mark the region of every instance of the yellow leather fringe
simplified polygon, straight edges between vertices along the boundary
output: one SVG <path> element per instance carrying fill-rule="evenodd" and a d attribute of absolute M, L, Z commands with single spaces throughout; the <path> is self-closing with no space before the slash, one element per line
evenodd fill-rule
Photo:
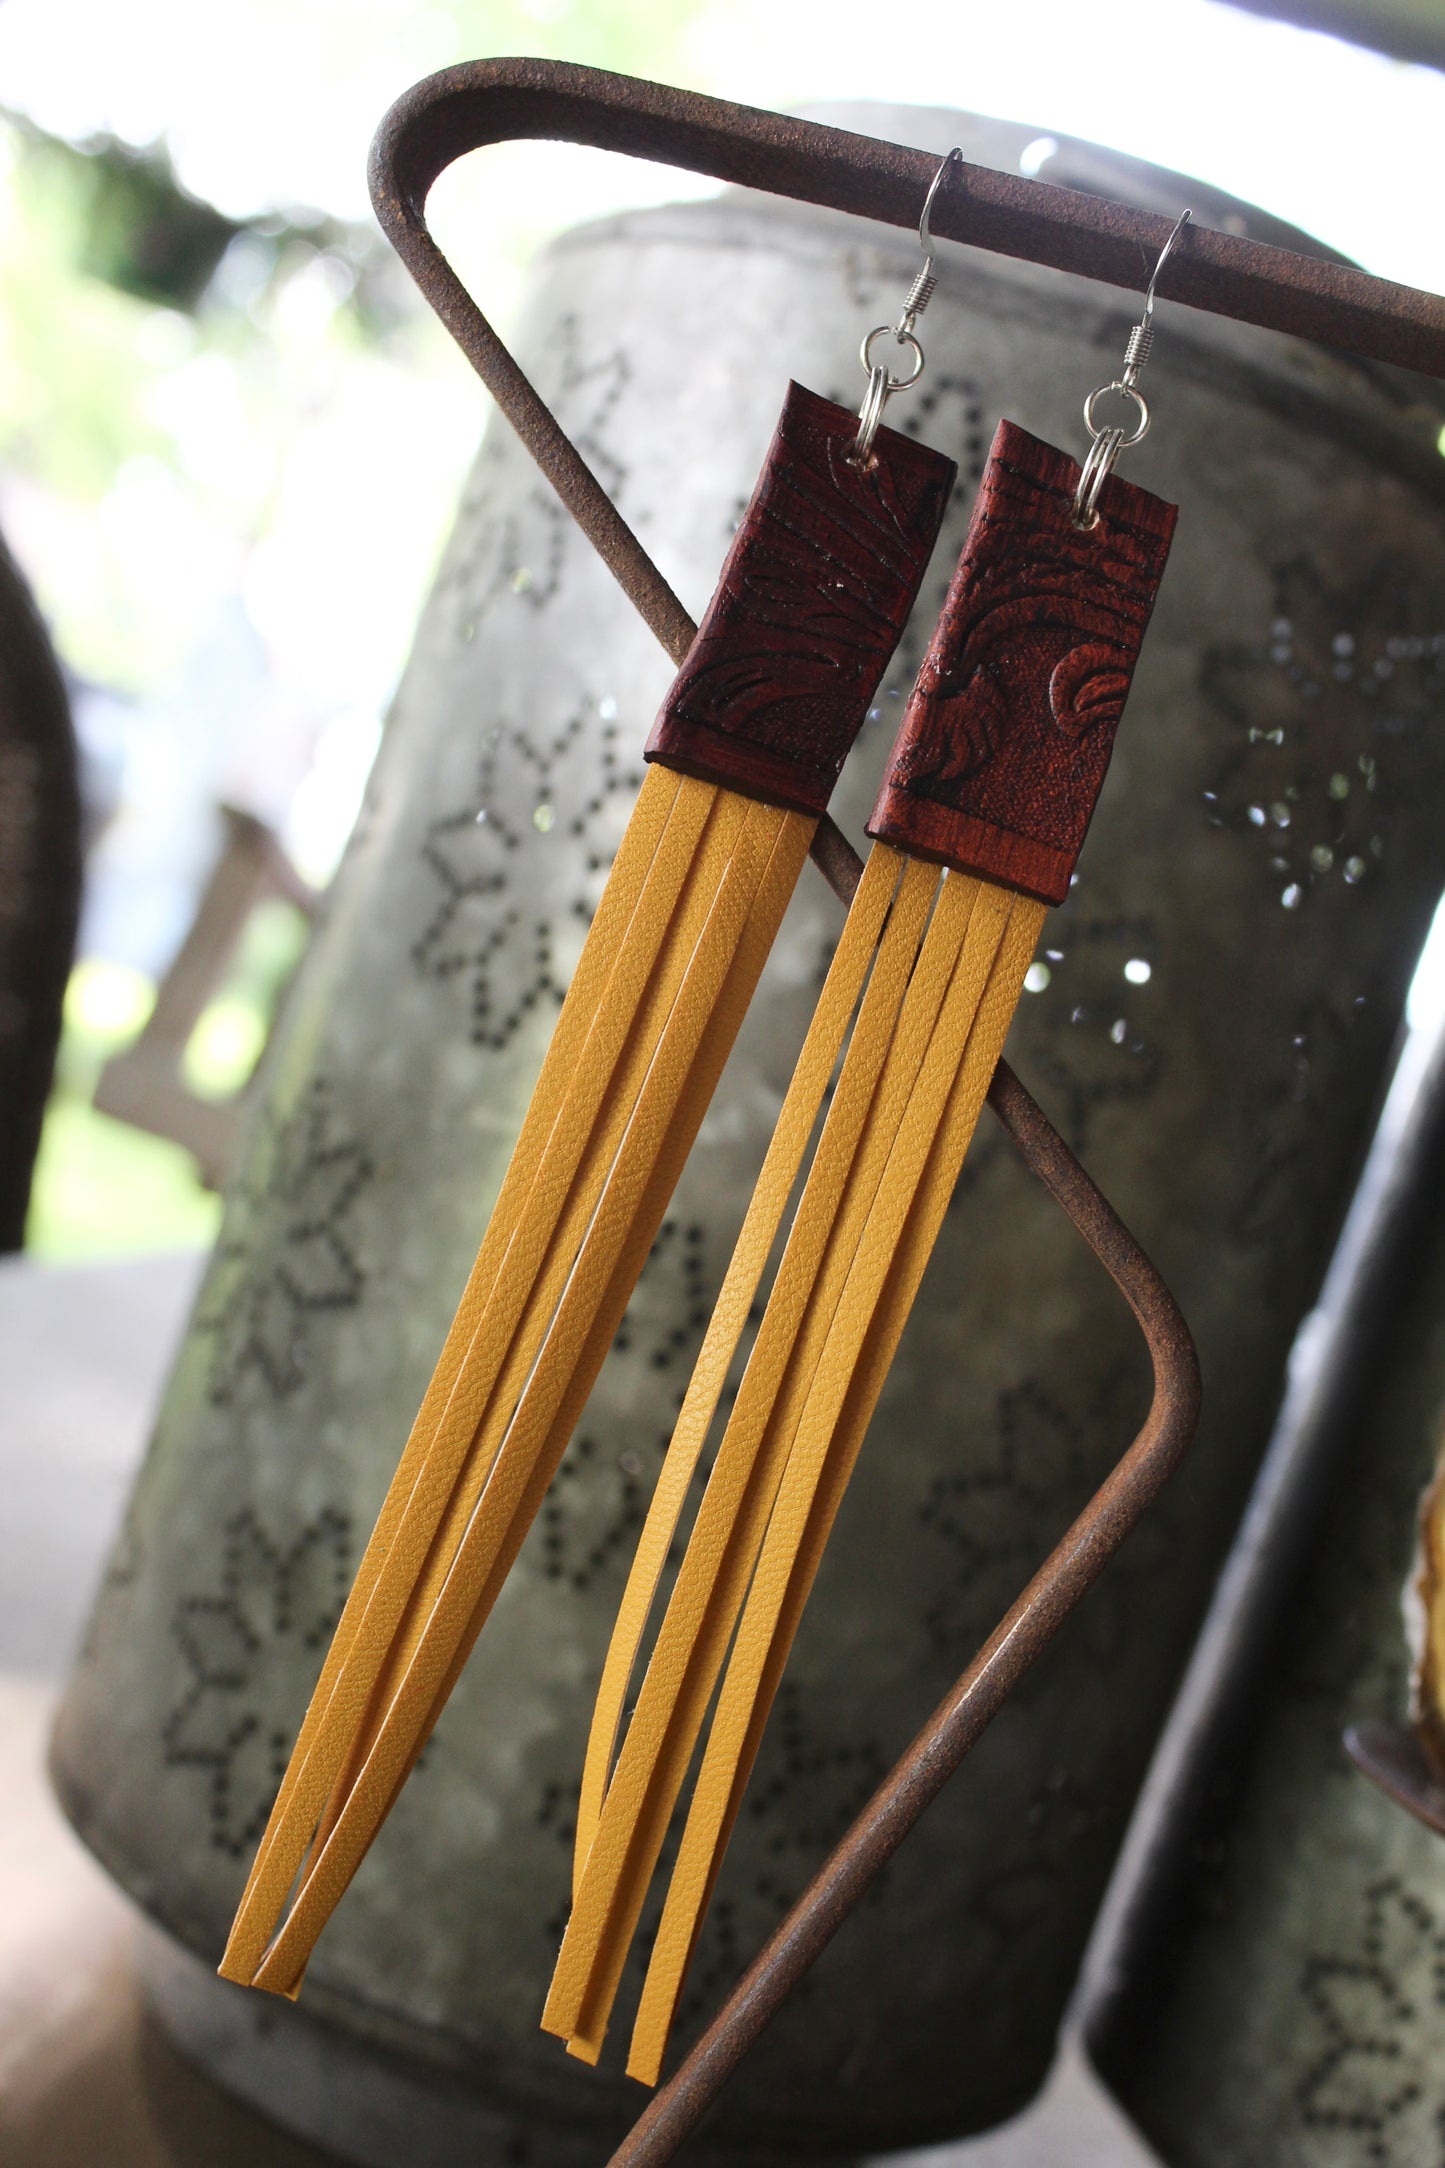
<path fill-rule="evenodd" d="M 883 1180 L 884 1203 L 872 1214 L 840 1302 L 793 1447 L 723 1684 L 654 1946 L 631 2044 L 628 2073 L 655 2085 L 681 1987 L 778 1686 L 826 1542 L 966 1154 L 1038 938 L 1045 906 L 1017 900 L 941 1120 L 919 1170 L 915 1100 Z M 912 1184 L 913 1195 L 900 1213 L 900 1193 Z"/>
<path fill-rule="evenodd" d="M 871 853 L 816 1008 L 701 1347 L 650 1506 L 615 1623 L 594 1710 L 579 1799 L 574 1861 L 574 1894 L 580 1884 L 601 1812 L 629 1686 L 648 1618 L 711 1422 L 854 1010 L 903 864 L 900 854 L 877 849 Z M 922 919 L 915 906 L 909 928 L 903 906 L 893 913 L 892 947 L 912 960 Z"/>
<path fill-rule="evenodd" d="M 572 1915 L 542 2022 L 584 2059 L 595 2060 L 662 1842 L 735 1628 L 737 1632 L 647 1980 L 628 2070 L 653 2083 L 695 1937 L 818 1559 L 955 1181 L 1035 945 L 1044 908 L 967 877 L 947 876 L 880 846 L 871 854 L 675 1433 L 609 1653 L 584 1776 Z M 610 1783 L 608 1773 L 630 1672 L 698 1455 L 891 895 L 891 912 L 772 1292 Z"/>
<path fill-rule="evenodd" d="M 421 1750 L 535 1513 L 640 1271 L 794 885 L 816 823 L 652 765 L 601 900 L 471 1277 L 344 1611 L 243 1896 L 221 1968 L 225 1976 L 294 1995 L 312 1947 Z M 296 1885 L 284 1926 L 275 1925 Z"/>

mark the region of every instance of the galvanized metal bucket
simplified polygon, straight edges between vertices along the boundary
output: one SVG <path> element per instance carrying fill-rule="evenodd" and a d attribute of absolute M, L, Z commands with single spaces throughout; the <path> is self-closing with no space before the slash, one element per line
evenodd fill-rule
<path fill-rule="evenodd" d="M 1416 2168 L 1440 2153 L 1445 2016 L 1445 1841 L 1375 1787 L 1345 1755 L 1346 1727 L 1404 1723 L 1411 1661 L 1403 1599 L 1415 1561 L 1418 1505 L 1445 1439 L 1445 1264 L 1437 1205 L 1445 1169 L 1445 1031 L 1409 1045 L 1319 1308 L 1302 1339 L 1276 1437 L 1141 1801 L 1084 1974 L 1079 2029 L 1101 2075 L 1170 2168 L 1269 2163 L 1271 2168 Z"/>

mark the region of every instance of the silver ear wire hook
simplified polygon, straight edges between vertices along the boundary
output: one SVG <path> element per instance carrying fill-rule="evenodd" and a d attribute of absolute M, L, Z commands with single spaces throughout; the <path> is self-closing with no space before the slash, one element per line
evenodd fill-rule
<path fill-rule="evenodd" d="M 1102 487 L 1122 450 L 1140 442 L 1149 429 L 1151 416 L 1137 381 L 1150 356 L 1154 335 L 1152 322 L 1157 284 L 1165 264 L 1192 212 L 1186 208 L 1177 220 L 1158 257 L 1147 286 L 1140 319 L 1131 329 L 1125 352 L 1123 369 L 1117 378 L 1091 392 L 1084 405 L 1084 420 L 1093 440 L 1075 492 L 1072 515 L 1074 527 L 1091 531 L 1098 523 L 1097 504 Z M 1106 426 L 1095 419 L 1096 403 L 1110 393 L 1132 400 L 1137 414 L 1132 432 L 1121 426 Z"/>
<path fill-rule="evenodd" d="M 900 341 L 912 333 L 917 317 L 923 313 L 936 288 L 935 255 L 929 222 L 933 204 L 950 165 L 962 159 L 961 149 L 953 147 L 941 162 L 929 186 L 920 215 L 918 230 L 919 245 L 925 260 L 908 293 L 894 333 Z"/>
<path fill-rule="evenodd" d="M 867 466 L 871 459 L 872 447 L 887 401 L 897 392 L 916 385 L 925 368 L 925 356 L 914 331 L 936 288 L 935 254 L 929 223 L 931 209 L 951 163 L 962 162 L 961 148 L 954 147 L 943 157 L 926 193 L 919 221 L 918 238 L 925 259 L 908 292 L 896 323 L 879 325 L 867 334 L 860 346 L 861 362 L 869 381 L 859 412 L 859 431 L 846 457 L 855 466 Z M 911 349 L 912 364 L 908 375 L 894 376 L 885 364 L 875 363 L 871 355 L 876 340 L 889 335 L 900 347 Z"/>

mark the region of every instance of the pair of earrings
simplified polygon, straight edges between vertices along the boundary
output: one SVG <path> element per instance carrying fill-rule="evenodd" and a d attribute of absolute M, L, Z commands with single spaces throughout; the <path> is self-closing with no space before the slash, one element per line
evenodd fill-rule
<path fill-rule="evenodd" d="M 1153 280 L 1119 380 L 1091 395 L 1085 410 L 1094 445 L 1083 467 L 1005 420 L 992 445 L 967 537 L 867 827 L 873 842 L 669 1446 L 609 1649 L 591 1731 L 579 1806 L 572 1912 L 542 2022 L 582 2059 L 595 2061 L 657 1859 L 710 1706 L 714 1709 L 633 2028 L 628 2073 L 655 2084 L 681 1988 L 803 1608 L 974 1130 L 1049 905 L 1066 899 L 1172 539 L 1176 509 L 1110 476 L 1121 450 L 1142 437 L 1150 417 L 1137 381 L 1152 342 Z M 762 1318 L 619 1750 L 624 1706 L 683 1503 L 840 1052 L 844 1057 Z M 876 330 L 861 349 L 869 380 L 851 457 L 871 457 L 885 398 L 922 374 L 915 324 L 933 285 L 926 209 L 919 233 L 927 258 L 893 334 L 914 356 L 909 376 L 888 381 L 872 361 Z M 1134 402 L 1134 427 L 1098 425 L 1095 410 L 1107 389 Z"/>
<path fill-rule="evenodd" d="M 1149 426 L 1138 378 L 1152 337 L 1153 281 L 1120 377 L 1085 406 L 1094 445 L 1083 467 L 1005 421 L 995 438 L 963 552 L 868 827 L 874 841 L 686 1396 L 618 1618 L 594 1717 L 578 1823 L 574 1907 L 543 2022 L 593 2061 L 668 1823 L 720 1677 L 723 1681 L 651 1965 L 628 2068 L 654 2081 L 688 1960 L 811 1581 L 960 1168 L 1049 903 L 1062 901 L 1096 798 L 1172 534 L 1174 509 L 1110 476 L 1120 452 Z M 857 417 L 794 385 L 717 591 L 648 743 L 649 772 L 592 925 L 472 1274 L 347 1602 L 245 1889 L 221 1968 L 224 1976 L 294 1996 L 313 1946 L 421 1751 L 537 1512 L 645 1261 L 836 780 L 916 598 L 956 472 L 951 460 L 882 426 L 885 405 L 923 373 L 916 326 L 936 285 L 927 214 L 955 152 L 935 175 L 919 226 L 925 262 L 898 319 L 863 341 L 867 389 Z M 623 1706 L 683 1500 L 840 1053 L 842 1065 L 745 1375 L 618 1754 Z M 1134 402 L 1133 430 L 1095 422 L 1106 389 Z M 898 376 L 872 357 L 889 333 L 911 364 Z"/>

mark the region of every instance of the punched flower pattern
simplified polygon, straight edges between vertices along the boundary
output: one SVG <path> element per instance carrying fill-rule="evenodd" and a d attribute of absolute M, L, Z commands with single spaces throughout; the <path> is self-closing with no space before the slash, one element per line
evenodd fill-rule
<path fill-rule="evenodd" d="M 952 1666 L 966 1662 L 1014 1601 L 1108 1465 L 1129 1442 L 1133 1371 L 1117 1365 L 1072 1408 L 1029 1379 L 999 1394 L 993 1426 L 958 1466 L 934 1478 L 918 1509 L 921 1526 L 945 1546 L 955 1565 L 940 1594 L 925 1608 L 924 1624 L 932 1648 Z M 1103 1630 L 1105 1606 L 1096 1603 L 1080 1615 Z"/>
<path fill-rule="evenodd" d="M 1208 649 L 1201 668 L 1201 690 L 1230 726 L 1230 750 L 1203 795 L 1210 824 L 1250 840 L 1282 906 L 1297 910 L 1315 890 L 1357 887 L 1378 877 L 1388 857 L 1392 755 L 1402 739 L 1423 729 L 1438 730 L 1445 717 L 1445 613 L 1435 596 L 1425 596 L 1405 562 L 1383 555 L 1357 587 L 1330 587 L 1311 559 L 1302 555 L 1281 566 L 1275 576 L 1271 621 L 1262 639 Z"/>
<path fill-rule="evenodd" d="M 297 1650 L 322 1652 L 339 1618 L 351 1574 L 350 1522 L 344 1513 L 327 1508 L 289 1542 L 278 1541 L 249 1509 L 235 1514 L 224 1528 L 218 1574 L 205 1593 L 184 1596 L 176 1605 L 170 1627 L 186 1683 L 162 1725 L 166 1766 L 201 1773 L 206 1787 L 210 1843 L 228 1855 L 239 1856 L 260 1836 L 280 1783 L 296 1730 Z"/>
<path fill-rule="evenodd" d="M 419 976 L 466 989 L 472 1042 L 498 1051 L 509 1043 L 534 1007 L 559 1007 L 642 779 L 641 764 L 622 756 L 615 701 L 605 700 L 576 712 L 555 732 L 543 737 L 502 723 L 491 729 L 474 790 L 462 804 L 429 823 L 420 853 L 433 882 L 430 915 L 412 946 L 411 960 Z M 580 866 L 575 849 L 560 858 L 552 877 L 539 861 L 549 846 L 583 843 Z"/>
<path fill-rule="evenodd" d="M 365 1146 L 340 1125 L 326 1081 L 316 1080 L 284 1123 L 257 1142 L 244 1184 L 233 1192 L 196 1321 L 196 1331 L 213 1336 L 207 1394 L 214 1405 L 229 1406 L 250 1390 L 280 1401 L 298 1389 L 310 1374 L 313 1335 L 322 1316 L 356 1308 L 367 1282 L 351 1217 L 358 1198 L 373 1178 L 374 1164 Z"/>
<path fill-rule="evenodd" d="M 1303 2070 L 1295 2096 L 1301 2124 L 1313 2134 L 1310 2157 L 1324 2168 L 1445 2168 L 1445 2089 L 1433 2051 L 1445 2005 L 1445 1923 L 1430 1906 L 1391 1876 L 1368 1888 L 1359 1943 L 1352 1952 L 1310 1956 L 1303 1968 L 1299 1989 L 1308 2023 Z"/>
<path fill-rule="evenodd" d="M 499 516 L 491 508 L 499 460 L 528 457 L 499 430 L 490 432 L 464 493 L 455 530 L 463 546 L 449 554 L 435 586 L 432 608 L 443 611 L 459 640 L 470 643 L 490 609 L 503 597 L 512 597 L 531 612 L 544 613 L 560 589 L 569 550 L 590 548 L 549 482 L 534 471 L 524 492 L 505 491 L 511 507 Z M 538 380 L 542 396 L 614 503 L 623 493 L 628 471 L 614 446 L 611 421 L 631 379 L 631 361 L 621 347 L 584 359 L 579 320 L 571 313 L 561 317 L 549 346 L 550 369 Z"/>
<path fill-rule="evenodd" d="M 1159 967 L 1160 939 L 1154 920 L 1147 916 L 1109 917 L 1088 910 L 1079 900 L 1079 887 L 1045 924 L 1044 945 L 1026 977 L 1023 1022 L 1031 1031 L 1029 1066 L 1043 1089 L 1046 1106 L 1076 1153 L 1086 1149 L 1095 1117 L 1107 1105 L 1146 1100 L 1158 1086 L 1164 1059 L 1151 1025 L 1151 982 Z"/>

